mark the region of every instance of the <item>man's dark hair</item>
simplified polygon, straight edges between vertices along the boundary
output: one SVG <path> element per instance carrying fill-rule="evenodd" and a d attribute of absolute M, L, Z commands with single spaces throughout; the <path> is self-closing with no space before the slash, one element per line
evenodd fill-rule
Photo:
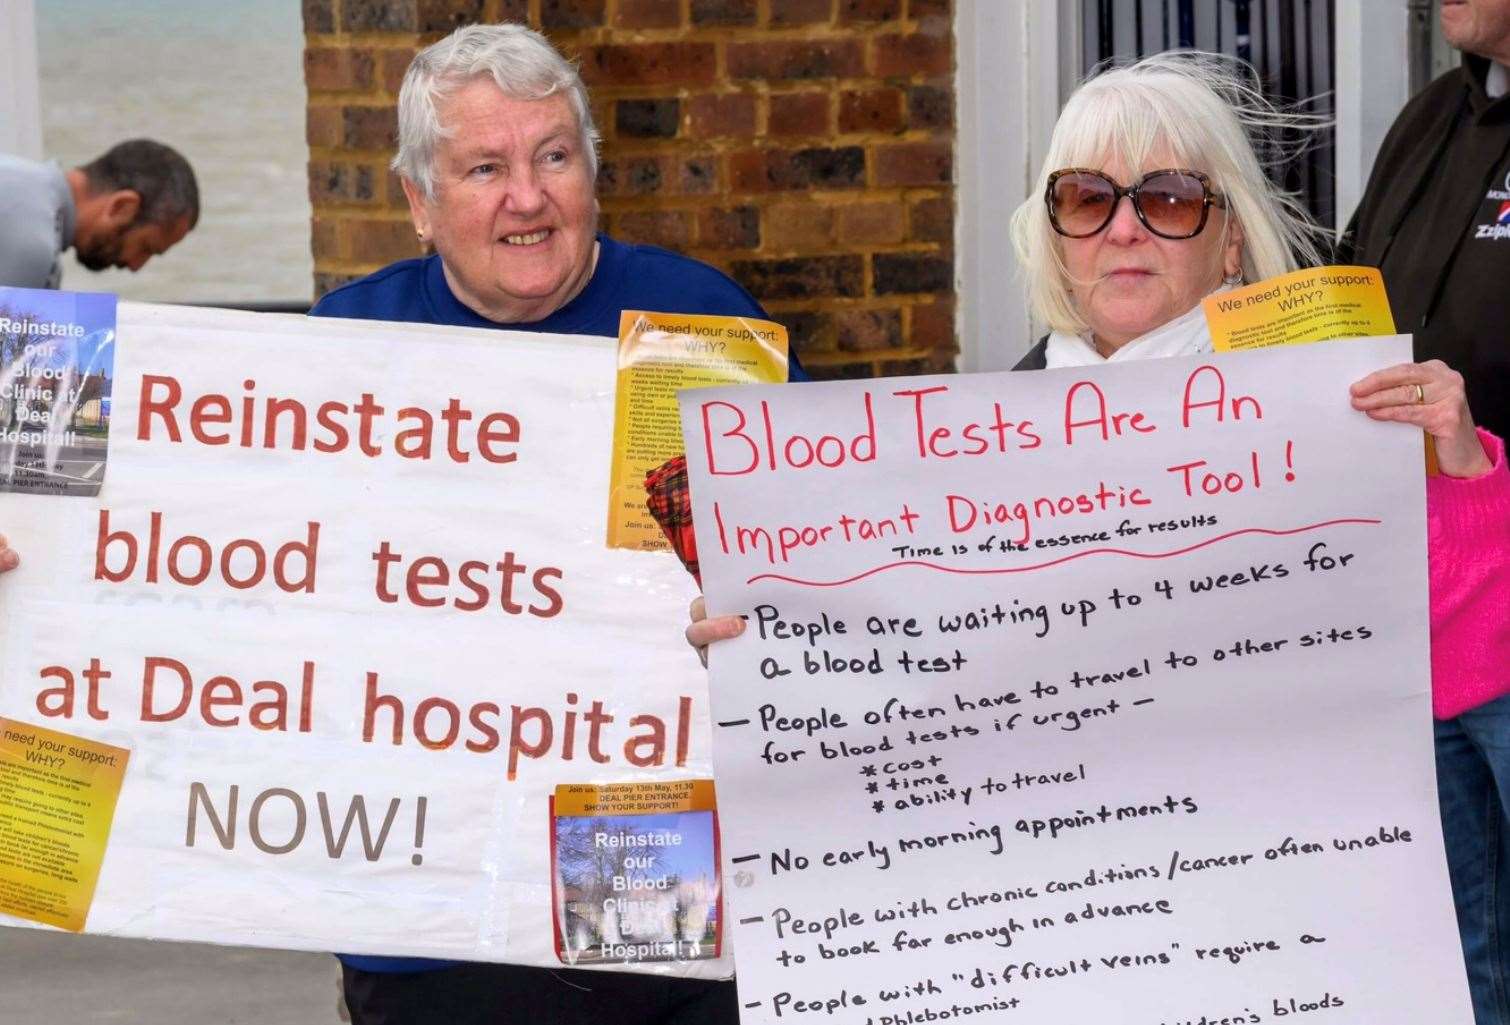
<path fill-rule="evenodd" d="M 196 178 L 187 160 L 173 148 L 149 139 L 135 139 L 119 143 L 81 169 L 87 177 L 91 192 L 106 192 L 127 189 L 137 192 L 142 200 L 134 223 L 170 224 L 187 216 L 189 229 L 196 225 L 199 214 L 199 198 Z"/>

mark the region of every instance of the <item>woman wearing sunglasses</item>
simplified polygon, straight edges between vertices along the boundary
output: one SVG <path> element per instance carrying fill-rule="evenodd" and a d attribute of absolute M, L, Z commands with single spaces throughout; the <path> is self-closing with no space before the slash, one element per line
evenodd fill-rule
<path fill-rule="evenodd" d="M 1295 122 L 1271 108 L 1231 65 L 1204 55 L 1167 54 L 1100 75 L 1081 86 L 1066 105 L 1054 130 L 1039 189 L 1013 216 L 1012 229 L 1035 314 L 1053 330 L 1019 362 L 1017 369 L 1075 366 L 1213 351 L 1200 300 L 1214 292 L 1320 263 L 1316 230 L 1300 207 L 1266 178 L 1253 144 L 1269 147 L 1276 131 Z M 1499 950 L 1500 934 L 1510 943 L 1510 862 L 1501 852 L 1501 840 L 1510 849 L 1510 564 L 1510 481 L 1501 440 L 1474 427 L 1461 377 L 1440 362 L 1401 365 L 1369 375 L 1351 386 L 1351 404 L 1375 419 L 1416 424 L 1434 436 L 1442 475 L 1427 482 L 1433 688 L 1440 800 L 1450 871 L 1478 1025 L 1509 1023 L 1510 948 Z"/>
<path fill-rule="evenodd" d="M 1270 107 L 1234 64 L 1212 54 L 1163 54 L 1095 77 L 1076 90 L 1057 121 L 1038 188 L 1013 216 L 1011 227 L 1035 315 L 1052 329 L 1015 368 L 1029 370 L 1212 352 L 1200 300 L 1216 291 L 1322 263 L 1317 242 L 1323 236 L 1293 199 L 1269 183 L 1253 145 L 1271 148 L 1279 130 L 1305 126 Z M 1506 960 L 1496 945 L 1499 933 L 1510 939 L 1510 859 L 1498 855 L 1501 835 L 1510 847 L 1510 564 L 1510 480 L 1500 439 L 1474 428 L 1460 377 L 1440 362 L 1396 366 L 1367 376 L 1351 387 L 1351 405 L 1375 419 L 1415 424 L 1434 436 L 1442 475 L 1428 481 L 1433 690 L 1441 803 L 1453 886 L 1479 1025 L 1505 1022 Z M 685 636 L 703 656 L 708 643 L 742 633 L 745 624 L 737 615 L 707 618 L 699 598 Z"/>

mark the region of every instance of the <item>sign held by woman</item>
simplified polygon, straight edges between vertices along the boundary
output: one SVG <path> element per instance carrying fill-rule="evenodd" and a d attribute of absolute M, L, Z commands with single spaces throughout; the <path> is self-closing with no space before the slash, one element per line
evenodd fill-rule
<path fill-rule="evenodd" d="M 749 613 L 745 633 L 711 648 L 714 747 L 744 1020 L 925 1021 L 1017 1011 L 1027 1020 L 1263 1021 L 1320 1009 L 1369 1023 L 1467 1019 L 1468 1011 L 1433 784 L 1421 436 L 1413 427 L 1374 422 L 1349 406 L 1348 384 L 1410 355 L 1407 337 L 1043 372 L 689 392 L 682 403 L 704 587 L 712 611 Z"/>

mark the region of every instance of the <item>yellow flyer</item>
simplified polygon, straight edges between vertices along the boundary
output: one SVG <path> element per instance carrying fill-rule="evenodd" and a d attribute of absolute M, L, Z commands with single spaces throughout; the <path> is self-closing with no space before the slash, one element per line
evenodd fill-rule
<path fill-rule="evenodd" d="M 0 912 L 77 932 L 83 929 L 91 905 L 129 755 L 127 750 L 0 717 Z"/>
<path fill-rule="evenodd" d="M 1203 304 L 1215 351 L 1223 352 L 1352 337 L 1391 335 L 1397 333 L 1379 270 L 1353 266 L 1329 266 L 1296 271 L 1239 289 L 1219 293 L 1204 300 Z"/>
<path fill-rule="evenodd" d="M 671 547 L 646 507 L 645 475 L 682 452 L 683 447 L 676 395 L 681 389 L 745 383 L 781 383 L 787 380 L 788 340 L 785 328 L 773 322 L 752 319 L 623 311 L 621 318 L 613 451 L 606 541 L 610 547 L 657 551 Z"/>
<path fill-rule="evenodd" d="M 590 816 L 708 812 L 716 810 L 715 784 L 711 779 L 630 782 L 613 784 L 565 784 L 557 786 L 554 795 L 554 813 L 559 816 Z"/>
<path fill-rule="evenodd" d="M 1373 268 L 1350 266 L 1330 266 L 1296 271 L 1242 288 L 1219 293 L 1203 300 L 1203 307 L 1215 350 L 1221 352 L 1323 341 L 1342 338 L 1394 335 L 1396 328 L 1380 272 Z M 1433 439 L 1428 435 L 1425 440 L 1426 473 L 1433 477 L 1439 472 Z"/>

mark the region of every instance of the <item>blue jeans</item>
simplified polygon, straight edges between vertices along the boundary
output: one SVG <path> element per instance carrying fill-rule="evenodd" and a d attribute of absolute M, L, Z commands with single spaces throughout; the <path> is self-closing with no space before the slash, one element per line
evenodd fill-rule
<path fill-rule="evenodd" d="M 1448 866 L 1471 993 L 1476 1025 L 1510 1025 L 1510 973 L 1507 969 L 1507 956 L 1510 952 L 1510 695 L 1472 709 L 1453 719 L 1434 722 L 1439 798 Z"/>

